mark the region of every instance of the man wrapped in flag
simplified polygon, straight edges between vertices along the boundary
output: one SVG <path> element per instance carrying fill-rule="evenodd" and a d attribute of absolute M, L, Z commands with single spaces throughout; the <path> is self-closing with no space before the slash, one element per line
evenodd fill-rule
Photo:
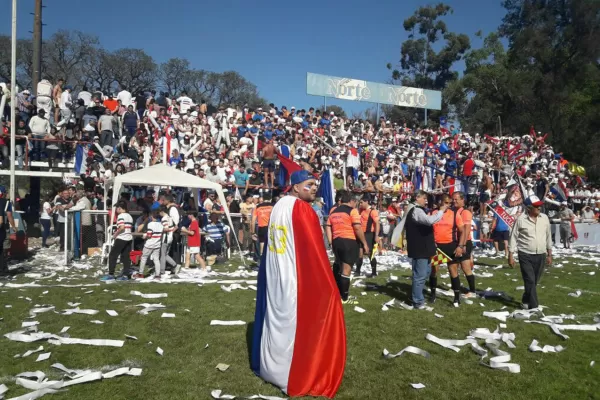
<path fill-rule="evenodd" d="M 316 197 L 317 186 L 314 177 L 305 170 L 292 173 L 290 194 L 277 202 L 270 217 L 267 241 L 259 269 L 256 307 L 252 341 L 251 368 L 258 376 L 275 385 L 290 396 L 315 396 L 334 397 L 342 381 L 346 358 L 346 334 L 342 306 L 325 247 L 318 218 L 310 204 Z"/>

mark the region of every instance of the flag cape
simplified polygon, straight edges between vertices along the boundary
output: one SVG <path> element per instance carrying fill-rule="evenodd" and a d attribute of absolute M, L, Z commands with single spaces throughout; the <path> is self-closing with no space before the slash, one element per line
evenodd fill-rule
<path fill-rule="evenodd" d="M 317 215 L 308 203 L 291 196 L 287 196 L 277 202 L 270 217 L 267 241 L 259 269 L 251 354 L 251 368 L 258 376 L 275 385 L 290 396 L 317 396 L 334 397 L 342 381 L 346 358 L 346 337 L 344 317 L 339 293 L 331 269 Z"/>
<path fill-rule="evenodd" d="M 436 248 L 436 254 L 430 259 L 431 266 L 437 266 L 448 263 L 451 259 L 451 258 L 438 248 L 437 250 Z"/>
<path fill-rule="evenodd" d="M 566 201 L 567 201 L 567 197 L 565 192 L 561 186 L 561 185 L 554 183 L 550 188 L 550 192 L 554 194 L 557 201 L 561 202 Z"/>

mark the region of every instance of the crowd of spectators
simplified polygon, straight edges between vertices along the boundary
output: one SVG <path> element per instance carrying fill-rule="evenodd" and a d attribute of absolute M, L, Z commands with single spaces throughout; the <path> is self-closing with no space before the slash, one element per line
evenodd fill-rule
<path fill-rule="evenodd" d="M 237 202 L 234 209 L 247 202 L 258 203 L 265 190 L 276 196 L 286 185 L 289 174 L 279 157 L 284 157 L 318 176 L 325 170 L 332 170 L 334 188 L 373 193 L 379 208 L 389 214 L 389 223 L 393 225 L 417 189 L 425 190 L 434 196 L 461 190 L 468 195 L 468 203 L 483 222 L 489 217 L 483 202 L 505 199 L 508 204 L 533 194 L 547 201 L 548 211 L 557 213 L 563 201 L 582 219 L 597 220 L 600 203 L 600 188 L 590 184 L 545 142 L 545 136 L 533 130 L 524 135 L 494 137 L 480 133 L 469 134 L 454 126 L 437 126 L 433 129 L 381 118 L 377 121 L 348 118 L 322 109 L 301 109 L 286 105 L 251 108 L 246 105 L 213 107 L 192 98 L 184 91 L 177 96 L 154 90 L 131 93 L 125 86 L 112 94 L 83 87 L 76 95 L 62 79 L 54 84 L 42 79 L 35 96 L 26 89 L 17 94 L 17 164 L 22 169 L 24 154 L 32 161 L 47 160 L 49 169 L 58 167 L 56 161 L 73 162 L 77 145 L 85 145 L 87 168 L 82 174 L 83 190 L 99 196 L 104 182 L 118 175 L 159 163 L 168 163 L 172 167 L 223 185 Z M 143 203 L 142 199 L 159 195 L 153 187 L 131 187 L 127 195 L 133 209 Z M 8 113 L 5 109 L 4 135 L 0 144 L 3 157 L 7 160 L 10 146 Z M 178 204 L 193 202 L 185 188 L 169 188 Z M 520 185 L 520 196 L 507 192 L 516 181 Z M 198 204 L 203 207 L 213 202 L 204 197 Z M 4 92 L 10 92 L 10 87 L 3 85 Z"/>

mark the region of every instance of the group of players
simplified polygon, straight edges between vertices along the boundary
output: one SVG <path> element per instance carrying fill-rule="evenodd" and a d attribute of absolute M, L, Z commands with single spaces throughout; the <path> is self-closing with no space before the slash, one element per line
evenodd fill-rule
<path fill-rule="evenodd" d="M 373 206 L 373 198 L 367 194 L 358 199 L 354 194 L 341 190 L 338 194 L 338 201 L 331 211 L 325 227 L 327 237 L 335 257 L 333 271 L 343 304 L 359 304 L 355 297 L 349 295 L 352 267 L 356 264 L 355 276 L 360 276 L 364 255 L 370 259 L 373 277 L 377 275 L 377 261 L 374 254 L 378 251 L 381 255 L 382 244 L 381 240 L 379 214 Z M 472 271 L 473 263 L 472 254 L 473 246 L 471 234 L 471 227 L 473 216 L 472 211 L 465 206 L 465 193 L 455 192 L 452 196 L 445 194 L 440 197 L 437 204 L 433 208 L 443 212 L 442 218 L 433 225 L 434 237 L 437 249 L 437 262 L 431 262 L 431 273 L 429 277 L 430 295 L 429 302 L 433 303 L 436 299 L 437 275 L 440 264 L 447 263 L 454 295 L 453 305 L 458 308 L 461 298 L 475 298 L 475 278 Z M 461 295 L 461 285 L 458 273 L 459 264 L 465 274 L 469 288 L 467 294 Z M 415 196 L 415 206 L 424 207 L 429 199 L 426 192 L 417 192 Z"/>

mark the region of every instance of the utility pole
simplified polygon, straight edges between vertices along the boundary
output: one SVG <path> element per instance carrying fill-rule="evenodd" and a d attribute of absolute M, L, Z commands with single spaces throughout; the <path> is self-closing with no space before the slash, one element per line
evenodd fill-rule
<path fill-rule="evenodd" d="M 41 68 L 42 36 L 42 0 L 35 0 L 34 22 L 33 31 L 33 37 L 32 78 L 32 93 L 35 97 L 37 94 L 37 85 L 41 78 Z"/>

